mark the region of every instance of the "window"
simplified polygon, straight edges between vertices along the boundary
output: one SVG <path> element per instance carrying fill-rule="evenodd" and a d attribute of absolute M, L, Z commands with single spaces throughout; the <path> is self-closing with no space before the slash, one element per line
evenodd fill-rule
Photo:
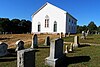
<path fill-rule="evenodd" d="M 76 22 L 73 23 L 76 25 Z"/>
<path fill-rule="evenodd" d="M 72 23 L 73 25 L 73 21 L 72 19 Z"/>
<path fill-rule="evenodd" d="M 49 27 L 49 16 L 47 14 L 45 17 L 45 28 Z"/>
<path fill-rule="evenodd" d="M 54 27 L 53 31 L 56 32 L 57 32 L 57 23 L 58 22 L 54 21 Z"/>
<path fill-rule="evenodd" d="M 70 23 L 70 19 L 69 17 L 69 21 Z"/>
<path fill-rule="evenodd" d="M 41 28 L 40 21 L 38 24 L 38 32 L 40 32 Z"/>

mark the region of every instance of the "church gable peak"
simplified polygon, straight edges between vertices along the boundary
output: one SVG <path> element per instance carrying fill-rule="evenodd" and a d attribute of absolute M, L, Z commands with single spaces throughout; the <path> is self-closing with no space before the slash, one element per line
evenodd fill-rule
<path fill-rule="evenodd" d="M 63 10 L 50 3 L 48 2 L 46 2 L 43 6 L 38 9 L 35 13 L 33 13 L 32 17 L 36 14 L 42 9 L 46 6 L 49 5 L 50 5 L 57 8 L 58 9 L 59 9 L 65 12 L 65 13 L 67 12 Z"/>

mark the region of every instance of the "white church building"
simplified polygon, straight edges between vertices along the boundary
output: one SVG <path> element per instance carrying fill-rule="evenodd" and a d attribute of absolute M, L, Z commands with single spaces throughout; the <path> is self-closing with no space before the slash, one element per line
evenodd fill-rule
<path fill-rule="evenodd" d="M 70 32 L 71 33 L 76 33 L 77 23 L 77 19 L 75 19 L 72 15 L 65 11 L 47 2 L 48 3 L 46 3 L 32 15 L 32 31 L 31 32 L 36 34 L 45 33 L 52 33 L 50 34 L 61 33 L 66 34 Z"/>

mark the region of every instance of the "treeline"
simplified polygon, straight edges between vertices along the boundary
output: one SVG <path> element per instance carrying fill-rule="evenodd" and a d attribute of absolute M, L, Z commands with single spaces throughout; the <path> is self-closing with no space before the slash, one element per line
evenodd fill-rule
<path fill-rule="evenodd" d="M 100 33 L 100 26 L 97 27 L 95 23 L 92 21 L 86 26 L 87 25 L 81 26 L 77 25 L 77 33 L 82 33 L 82 31 L 83 31 L 87 32 L 89 29 L 90 34 Z"/>
<path fill-rule="evenodd" d="M 3 34 L 1 33 L 5 33 L 9 34 L 7 33 L 11 34 L 9 33 L 16 34 L 27 33 L 31 33 L 31 23 L 32 25 L 31 21 L 23 19 L 21 20 L 17 19 L 13 19 L 11 20 L 8 18 L 0 18 L 0 33 Z"/>

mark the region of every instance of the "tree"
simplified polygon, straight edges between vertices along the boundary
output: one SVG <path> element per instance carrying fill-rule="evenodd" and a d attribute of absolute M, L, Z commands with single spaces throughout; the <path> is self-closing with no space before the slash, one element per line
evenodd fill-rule
<path fill-rule="evenodd" d="M 0 28 L 1 28 L 3 32 L 9 32 L 9 29 L 10 25 L 9 27 L 10 21 L 8 18 L 0 18 Z"/>
<path fill-rule="evenodd" d="M 94 32 L 98 29 L 97 28 L 96 24 L 92 21 L 88 24 L 88 29 L 90 32 L 91 33 L 96 33 Z"/>
<path fill-rule="evenodd" d="M 82 26 L 77 25 L 77 33 L 81 33 L 83 31 L 87 31 L 88 29 L 86 25 Z"/>
<path fill-rule="evenodd" d="M 12 19 L 11 22 L 11 26 L 12 28 L 11 29 L 13 33 L 19 33 L 19 29 L 20 30 L 18 26 L 18 25 L 20 22 L 20 20 L 18 19 Z"/>

